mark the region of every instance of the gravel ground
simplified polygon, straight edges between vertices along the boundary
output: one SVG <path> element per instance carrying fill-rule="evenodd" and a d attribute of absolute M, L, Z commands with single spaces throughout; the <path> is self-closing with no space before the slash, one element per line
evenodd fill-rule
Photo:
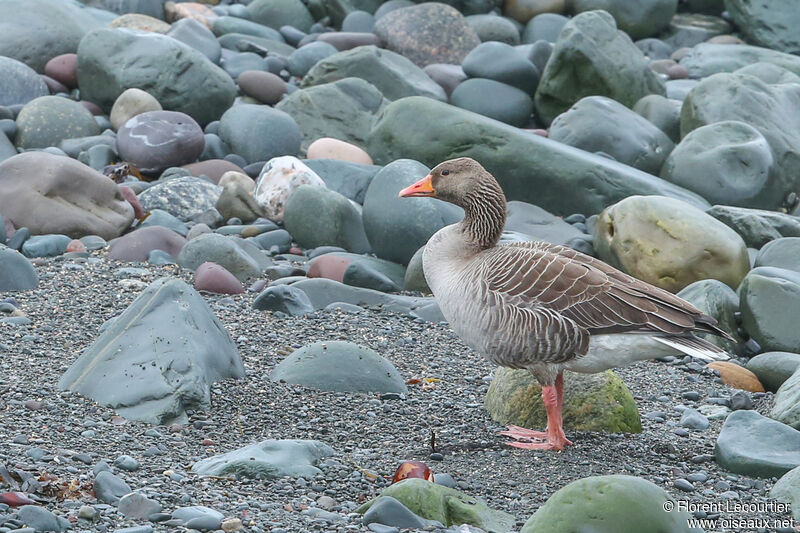
<path fill-rule="evenodd" d="M 123 311 L 145 284 L 163 275 L 189 277 L 177 268 L 140 265 L 148 270 L 138 281 L 122 280 L 116 271 L 131 264 L 56 258 L 39 262 L 40 289 L 13 295 L 33 323 L 28 326 L 0 326 L 0 464 L 53 478 L 51 485 L 78 480 L 77 490 L 53 498 L 46 507 L 62 516 L 75 515 L 82 504 L 93 504 L 102 514 L 96 522 L 78 521 L 77 530 L 108 530 L 144 523 L 123 519 L 112 506 L 98 505 L 89 492 L 93 465 L 127 454 L 138 460 L 140 468 L 132 472 L 113 470 L 133 487 L 159 501 L 167 512 L 184 505 L 205 505 L 242 519 L 248 531 L 341 531 L 362 529 L 352 510 L 360 503 L 375 496 L 388 484 L 399 460 L 424 460 L 434 471 L 452 474 L 461 490 L 484 499 L 491 507 L 513 513 L 520 527 L 547 498 L 568 482 L 591 475 L 626 474 L 643 477 L 665 488 L 676 499 L 707 503 L 723 501 L 723 492 L 751 502 L 767 501 L 773 480 L 757 480 L 725 473 L 710 458 L 722 421 L 712 419 L 710 429 L 681 436 L 674 433 L 680 413 L 673 408 L 680 404 L 697 407 L 712 397 L 728 397 L 733 391 L 708 372 L 700 372 L 681 362 L 644 362 L 618 371 L 637 399 L 645 430 L 639 435 L 611 435 L 566 431 L 576 445 L 561 453 L 516 450 L 503 446 L 505 438 L 494 434 L 501 428 L 488 417 L 482 406 L 493 368 L 444 327 L 372 309 L 359 314 L 320 312 L 303 317 L 280 317 L 252 309 L 253 292 L 233 297 L 205 296 L 237 343 L 247 372 L 246 380 L 221 382 L 213 388 L 212 411 L 193 414 L 188 425 L 156 428 L 115 418 L 113 412 L 75 394 L 58 392 L 55 385 L 63 372 L 94 339 L 101 323 Z M 404 378 L 435 378 L 441 380 L 425 386 L 410 385 L 408 399 L 381 400 L 378 395 L 327 393 L 271 383 L 268 372 L 292 350 L 315 341 L 343 339 L 369 346 L 392 361 Z M 317 479 L 262 481 L 200 478 L 189 471 L 195 461 L 268 438 L 299 438 L 323 440 L 338 452 Z M 324 494 L 334 499 L 338 520 L 309 511 Z M 675 480 L 703 471 L 709 478 L 687 493 L 673 486 Z M 755 399 L 756 409 L 765 414 L 771 402 L 770 394 Z M 430 442 L 432 432 L 443 461 L 432 460 Z M 681 392 L 699 392 L 700 401 L 683 400 Z M 666 423 L 644 414 L 666 412 Z M 39 448 L 45 455 L 35 460 Z"/>

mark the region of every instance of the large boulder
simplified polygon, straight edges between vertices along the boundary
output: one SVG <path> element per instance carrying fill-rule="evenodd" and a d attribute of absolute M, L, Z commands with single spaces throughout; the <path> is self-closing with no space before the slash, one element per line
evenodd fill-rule
<path fill-rule="evenodd" d="M 774 172 L 775 160 L 769 144 L 762 134 L 751 125 L 738 121 L 723 121 L 700 127 L 688 133 L 668 157 L 660 173 L 662 178 L 700 194 L 712 203 L 737 206 L 751 206 L 774 207 L 782 191 L 774 191 L 775 180 L 770 183 L 770 175 Z"/>
<path fill-rule="evenodd" d="M 510 531 L 514 524 L 514 517 L 507 513 L 491 509 L 481 500 L 442 485 L 418 478 L 407 478 L 384 489 L 378 497 L 362 505 L 355 511 L 364 515 L 371 507 L 377 504 L 384 498 L 394 498 L 415 514 L 427 520 L 435 520 L 446 526 L 458 526 L 468 524 L 486 531 Z"/>
<path fill-rule="evenodd" d="M 596 374 L 581 374 L 569 372 L 564 373 L 565 385 L 564 389 L 563 418 L 567 430 L 637 433 L 642 431 L 640 416 L 632 394 L 621 379 L 611 370 Z M 529 371 L 498 367 L 486 396 L 485 406 L 491 418 L 501 424 L 510 424 L 533 428 L 544 428 L 547 423 L 547 416 L 541 396 L 542 387 Z"/>
<path fill-rule="evenodd" d="M 631 39 L 636 40 L 656 36 L 668 27 L 677 8 L 678 0 L 571 0 L 572 10 L 576 13 L 594 10 L 603 10 L 609 12 L 614 18 L 618 27 L 629 35 Z"/>
<path fill-rule="evenodd" d="M 766 417 L 753 410 L 738 410 L 730 414 L 725 421 L 718 437 L 715 448 L 715 458 L 719 466 L 734 473 L 754 477 L 779 477 L 800 465 L 800 432 L 782 423 Z"/>
<path fill-rule="evenodd" d="M 247 163 L 266 161 L 278 156 L 295 155 L 300 150 L 301 140 L 301 132 L 296 122 L 288 114 L 265 105 L 247 104 L 240 104 L 231 108 L 224 113 L 220 121 L 219 136 L 225 142 L 232 152 L 243 157 Z"/>
<path fill-rule="evenodd" d="M 769 351 L 777 351 L 800 352 L 800 335 L 795 318 L 800 311 L 800 273 L 790 270 L 772 267 L 759 267 L 752 270 L 744 279 L 739 289 L 742 318 L 742 326 L 763 349 Z"/>
<path fill-rule="evenodd" d="M 600 258 L 639 279 L 676 293 L 693 282 L 704 279 L 718 279 L 733 288 L 737 287 L 749 270 L 750 266 L 746 247 L 740 236 L 730 228 L 696 208 L 678 200 L 656 196 L 633 196 L 609 207 L 602 212 L 596 222 L 594 246 Z"/>
<path fill-rule="evenodd" d="M 376 23 L 373 31 L 389 49 L 402 55 L 421 67 L 436 63 L 459 64 L 472 49 L 480 44 L 480 39 L 462 14 L 453 7 L 437 2 L 429 2 L 394 10 L 381 17 Z"/>
<path fill-rule="evenodd" d="M 192 470 L 199 475 L 272 479 L 286 476 L 294 478 L 299 477 L 311 478 L 323 472 L 315 466 L 324 459 L 333 455 L 334 451 L 327 445 L 319 441 L 307 440 L 276 440 L 270 439 L 223 454 L 200 460 L 193 465 Z"/>
<path fill-rule="evenodd" d="M 371 349 L 345 341 L 326 341 L 311 344 L 298 349 L 281 361 L 270 374 L 270 380 L 277 382 L 284 382 L 320 390 L 340 392 L 372 392 L 385 393 L 390 392 L 404 394 L 408 392 L 404 381 L 392 363 Z"/>
<path fill-rule="evenodd" d="M 800 84 L 769 84 L 756 77 L 745 74 L 720 73 L 703 80 L 688 94 L 683 106 L 681 116 L 681 134 L 684 138 L 691 132 L 701 127 L 725 121 L 741 121 L 759 131 L 771 148 L 774 161 L 760 191 L 749 200 L 747 207 L 778 209 L 788 194 L 800 188 L 800 177 L 795 170 L 800 167 Z M 768 165 L 761 160 L 760 167 L 764 168 Z"/>
<path fill-rule="evenodd" d="M 173 278 L 161 278 L 153 283 L 120 315 L 98 337 L 69 368 L 58 382 L 59 389 L 77 392 L 103 405 L 113 408 L 123 417 L 153 424 L 166 424 L 186 421 L 186 409 L 209 409 L 211 400 L 210 391 L 211 384 L 222 379 L 244 377 L 244 369 L 235 344 L 228 333 L 206 304 L 201 295 L 181 280 Z"/>
<path fill-rule="evenodd" d="M 374 46 L 361 46 L 328 57 L 317 63 L 303 79 L 302 86 L 306 87 L 324 84 L 350 77 L 360 78 L 372 83 L 389 101 L 408 96 L 424 96 L 442 101 L 447 99 L 444 89 L 435 82 L 419 67 L 403 56 L 389 50 L 380 49 Z"/>
<path fill-rule="evenodd" d="M 745 39 L 753 44 L 780 51 L 793 54 L 800 53 L 800 35 L 796 30 L 800 23 L 800 12 L 796 3 L 792 0 L 773 0 L 768 3 L 745 0 L 725 0 L 725 5 L 730 19 L 734 22 Z"/>
<path fill-rule="evenodd" d="M 303 248 L 314 248 L 327 245 L 340 247 L 355 253 L 365 253 L 371 251 L 370 245 L 364 230 L 361 213 L 359 206 L 339 193 L 324 187 L 309 185 L 301 185 L 290 196 L 284 211 L 284 227 Z"/>
<path fill-rule="evenodd" d="M 483 116 L 426 98 L 412 97 L 390 103 L 371 132 L 366 150 L 378 164 L 385 164 L 400 158 L 412 158 L 431 167 L 447 159 L 464 156 L 475 158 L 497 178 L 509 200 L 519 200 L 539 205 L 556 215 L 566 216 L 575 213 L 596 214 L 609 205 L 631 195 L 662 195 L 681 199 L 703 209 L 708 208 L 708 203 L 695 194 L 631 167 L 510 126 Z M 575 191 L 591 191 L 591 194 L 576 194 Z"/>
<path fill-rule="evenodd" d="M 49 90 L 42 78 L 38 73 L 23 63 L 14 59 L 0 55 L 0 106 L 7 106 L 25 104 L 32 100 L 49 94 Z"/>
<path fill-rule="evenodd" d="M 320 138 L 331 137 L 363 147 L 378 115 L 388 102 L 380 91 L 370 83 L 358 78 L 347 78 L 334 82 L 298 90 L 284 98 L 276 105 L 276 109 L 286 112 L 293 118 L 299 127 L 302 137 L 301 149 L 305 151 L 311 143 Z"/>
<path fill-rule="evenodd" d="M 667 157 L 673 149 L 673 143 L 666 134 L 646 119 L 618 102 L 602 96 L 590 96 L 581 99 L 571 108 L 557 117 L 552 123 L 549 132 L 549 138 L 589 152 L 606 154 L 620 162 L 651 174 L 657 175 Z"/>
<path fill-rule="evenodd" d="M 641 98 L 649 94 L 665 94 L 665 85 L 649 67 L 646 57 L 623 32 L 617 30 L 614 20 L 606 11 L 589 11 L 576 16 L 567 23 L 561 32 L 544 70 L 536 93 L 535 102 L 538 115 L 547 124 L 582 98 L 595 95 L 606 96 L 631 108 Z"/>
<path fill-rule="evenodd" d="M 18 128 L 15 142 L 18 147 L 27 149 L 57 146 L 66 139 L 94 136 L 100 134 L 100 129 L 91 113 L 79 103 L 73 100 L 56 96 L 42 96 L 29 102 L 23 107 L 18 116 L 16 122 Z"/>
<path fill-rule="evenodd" d="M 406 265 L 416 251 L 438 230 L 461 219 L 463 215 L 462 210 L 454 205 L 427 198 L 402 199 L 398 197 L 399 191 L 424 177 L 429 172 L 429 168 L 415 160 L 401 159 L 391 163 L 378 172 L 372 180 L 365 196 L 362 218 L 365 231 L 373 250 L 378 257 Z"/>
<path fill-rule="evenodd" d="M 154 96 L 164 109 L 186 113 L 202 125 L 217 119 L 231 106 L 236 95 L 236 85 L 228 74 L 198 51 L 175 39 L 161 34 L 127 29 L 106 29 L 94 30 L 83 38 L 78 49 L 78 78 L 82 98 L 95 103 L 109 111 L 118 96 L 130 88 L 138 88 Z"/>
<path fill-rule="evenodd" d="M 580 531 L 596 533 L 617 533 L 623 531 L 627 533 L 702 533 L 700 529 L 688 527 L 687 521 L 692 515 L 675 507 L 674 500 L 661 488 L 646 479 L 623 475 L 607 475 L 583 478 L 568 484 L 551 496 L 524 525 L 520 533 L 572 533 Z"/>
<path fill-rule="evenodd" d="M 10 57 L 20 61 L 39 72 L 43 72 L 46 63 L 52 58 L 62 54 L 75 52 L 82 37 L 91 30 L 102 26 L 105 22 L 96 17 L 77 0 L 4 0 L 0 5 L 0 48 L 0 56 Z"/>
<path fill-rule="evenodd" d="M 768 63 L 784 68 L 800 76 L 800 57 L 795 55 L 755 46 L 736 44 L 701 43 L 694 47 L 680 60 L 680 64 L 688 69 L 691 78 L 704 78 L 717 73 L 733 72 L 739 69 L 759 62 Z"/>
<path fill-rule="evenodd" d="M 119 236 L 133 221 L 134 209 L 122 195 L 117 185 L 109 178 L 76 160 L 43 152 L 26 152 L 10 158 L 0 163 L 0 213 L 17 227 L 26 227 L 34 234 L 64 234 L 77 239 L 87 235 L 98 235 L 107 240 Z"/>

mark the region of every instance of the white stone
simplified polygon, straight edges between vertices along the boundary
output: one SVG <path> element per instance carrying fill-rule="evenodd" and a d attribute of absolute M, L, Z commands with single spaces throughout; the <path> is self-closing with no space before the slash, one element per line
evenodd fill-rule
<path fill-rule="evenodd" d="M 252 193 L 255 189 L 255 181 L 245 174 L 237 171 L 226 171 L 221 177 L 218 183 L 223 189 L 234 186 L 240 186 L 250 193 Z"/>
<path fill-rule="evenodd" d="M 282 222 L 286 203 L 293 191 L 302 185 L 308 185 L 326 187 L 325 182 L 312 170 L 298 159 L 292 156 L 282 156 L 273 158 L 266 163 L 257 181 L 254 195 L 257 202 L 264 211 L 266 218 L 276 222 Z"/>
<path fill-rule="evenodd" d="M 126 90 L 115 100 L 110 113 L 109 119 L 115 132 L 120 129 L 128 120 L 142 113 L 152 111 L 161 111 L 162 107 L 156 98 L 144 91 L 136 88 L 131 88 Z"/>

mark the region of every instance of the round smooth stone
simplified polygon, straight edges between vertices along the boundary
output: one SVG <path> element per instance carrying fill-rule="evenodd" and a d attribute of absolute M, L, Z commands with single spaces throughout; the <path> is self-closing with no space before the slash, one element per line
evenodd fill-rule
<path fill-rule="evenodd" d="M 58 146 L 60 142 L 66 139 L 98 135 L 100 130 L 91 113 L 79 103 L 69 99 L 57 96 L 44 96 L 31 101 L 25 106 L 17 117 L 18 132 L 15 141 L 17 146 L 24 148 L 42 148 Z"/>
<path fill-rule="evenodd" d="M 110 121 L 114 130 L 119 130 L 128 120 L 137 115 L 145 112 L 154 111 L 161 111 L 162 107 L 158 100 L 148 93 L 138 88 L 131 88 L 126 90 L 115 100 L 110 113 Z"/>
<path fill-rule="evenodd" d="M 287 92 L 286 84 L 280 77 L 275 74 L 258 70 L 249 70 L 241 73 L 237 79 L 237 83 L 244 94 L 253 98 L 267 105 L 276 105 Z"/>
<path fill-rule="evenodd" d="M 336 139 L 327 137 L 318 139 L 310 144 L 307 151 L 307 159 L 333 159 L 366 165 L 372 165 L 373 161 L 369 154 L 361 148 L 350 143 Z"/>
<path fill-rule="evenodd" d="M 245 291 L 241 282 L 225 268 L 213 262 L 205 262 L 196 269 L 195 274 L 194 288 L 198 290 L 221 294 L 239 294 Z"/>
<path fill-rule="evenodd" d="M 365 11 L 356 10 L 347 14 L 342 24 L 341 30 L 344 32 L 354 32 L 371 33 L 375 22 L 375 19 L 373 15 Z"/>
<path fill-rule="evenodd" d="M 473 78 L 484 78 L 501 82 L 510 85 L 533 95 L 539 81 L 539 74 L 534 64 L 530 61 L 520 52 L 510 45 L 498 42 L 487 42 L 481 44 L 472 50 L 464 59 L 462 67 L 466 75 Z"/>
<path fill-rule="evenodd" d="M 47 86 L 38 73 L 24 63 L 11 58 L 0 56 L 0 106 L 7 106 L 25 104 L 41 96 L 45 96 L 49 94 Z"/>
<path fill-rule="evenodd" d="M 432 64 L 427 66 L 423 69 L 426 74 L 444 89 L 446 93 L 449 97 L 458 85 L 468 78 L 460 65 L 444 64 L 439 64 Z"/>
<path fill-rule="evenodd" d="M 136 166 L 140 171 L 148 173 L 157 173 L 169 168 L 183 165 L 196 160 L 203 151 L 205 140 L 202 129 L 196 121 L 186 114 L 172 111 L 150 111 L 136 116 L 128 120 L 118 133 L 117 140 L 117 147 L 121 156 Z"/>
<path fill-rule="evenodd" d="M 487 79 L 473 78 L 465 81 L 458 86 L 451 95 L 451 103 L 456 106 L 506 123 L 514 126 L 521 127 L 527 123 L 533 110 L 533 103 L 529 95 L 519 89 L 497 81 Z"/>
<path fill-rule="evenodd" d="M 312 67 L 320 61 L 330 56 L 336 54 L 339 50 L 333 45 L 325 42 L 317 41 L 308 44 L 299 48 L 290 55 L 288 59 L 289 63 L 289 72 L 293 75 L 299 77 L 305 76 Z"/>
<path fill-rule="evenodd" d="M 64 85 L 70 89 L 74 89 L 78 87 L 77 67 L 77 54 L 71 53 L 67 53 L 52 58 L 45 66 L 45 74 Z"/>

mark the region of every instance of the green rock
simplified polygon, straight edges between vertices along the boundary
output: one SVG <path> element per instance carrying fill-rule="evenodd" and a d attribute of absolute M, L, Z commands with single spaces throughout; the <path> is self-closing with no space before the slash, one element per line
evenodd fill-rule
<path fill-rule="evenodd" d="M 456 106 L 520 128 L 529 122 L 533 108 L 533 103 L 529 95 L 516 87 L 490 79 L 474 78 L 462 81 L 451 94 L 450 102 Z"/>
<path fill-rule="evenodd" d="M 755 267 L 766 266 L 770 266 L 800 272 L 800 237 L 786 237 L 774 240 L 768 243 L 759 251 L 754 264 Z"/>
<path fill-rule="evenodd" d="M 688 133 L 667 159 L 659 175 L 664 179 L 698 193 L 713 204 L 753 207 L 775 207 L 784 191 L 775 188 L 769 177 L 776 177 L 774 158 L 769 143 L 759 131 L 748 124 L 738 121 L 722 121 L 700 127 Z"/>
<path fill-rule="evenodd" d="M 681 115 L 681 133 L 684 138 L 691 132 L 703 126 L 726 121 L 741 121 L 756 129 L 766 140 L 772 151 L 774 162 L 760 192 L 751 199 L 746 207 L 777 209 L 789 193 L 800 188 L 800 177 L 796 171 L 800 163 L 800 84 L 770 85 L 755 77 L 741 74 L 720 73 L 706 78 L 690 91 L 684 102 Z M 761 168 L 767 166 L 762 158 Z"/>
<path fill-rule="evenodd" d="M 718 437 L 715 447 L 715 458 L 719 466 L 734 473 L 763 478 L 779 477 L 800 465 L 800 432 L 782 423 L 763 416 L 754 410 L 738 410 L 730 414 L 725 421 Z"/>
<path fill-rule="evenodd" d="M 192 465 L 192 471 L 201 475 L 224 477 L 232 476 L 263 479 L 273 479 L 287 476 L 293 478 L 303 477 L 310 478 L 323 473 L 316 465 L 324 459 L 335 454 L 334 450 L 322 442 L 311 440 L 278 440 L 270 439 L 223 454 L 201 460 Z"/>
<path fill-rule="evenodd" d="M 500 42 L 514 46 L 520 44 L 520 31 L 511 19 L 493 14 L 479 14 L 466 17 L 466 21 L 478 36 L 481 42 Z"/>
<path fill-rule="evenodd" d="M 675 502 L 664 490 L 647 480 L 626 475 L 607 475 L 583 478 L 568 484 L 550 497 L 523 526 L 520 533 L 627 533 L 678 533 L 699 532 L 703 530 L 689 528 L 687 520 L 692 517 L 687 512 L 676 510 L 669 512 L 664 511 L 666 501 Z"/>
<path fill-rule="evenodd" d="M 745 0 L 725 0 L 725 6 L 729 16 L 747 42 L 783 52 L 794 54 L 800 53 L 800 34 L 796 31 L 800 23 L 800 10 L 794 0 L 773 0 L 768 3 Z"/>
<path fill-rule="evenodd" d="M 372 84 L 389 100 L 394 100 L 408 96 L 423 96 L 442 101 L 447 101 L 445 91 L 420 68 L 400 54 L 372 46 L 360 46 L 328 57 L 316 64 L 302 80 L 302 88 L 325 84 L 351 77 L 361 78 Z"/>
<path fill-rule="evenodd" d="M 301 149 L 304 153 L 310 144 L 319 138 L 330 137 L 348 142 L 364 148 L 371 129 L 374 125 L 378 115 L 388 102 L 379 90 L 370 83 L 358 78 L 346 78 L 335 82 L 298 90 L 285 97 L 275 107 L 290 115 L 299 126 L 302 137 Z"/>
<path fill-rule="evenodd" d="M 399 158 L 410 157 L 431 167 L 448 159 L 465 156 L 476 159 L 497 178 L 509 200 L 519 200 L 541 206 L 556 215 L 566 216 L 575 213 L 589 215 L 598 213 L 607 206 L 626 197 L 638 194 L 671 196 L 707 210 L 708 203 L 695 194 L 631 167 L 510 126 L 483 116 L 426 98 L 412 97 L 399 100 L 388 105 L 371 132 L 366 150 L 378 164 L 386 164 Z M 574 194 L 588 189 L 593 194 Z"/>
<path fill-rule="evenodd" d="M 467 495 L 459 491 L 420 478 L 409 478 L 393 484 L 383 490 L 381 495 L 358 508 L 356 512 L 363 514 L 378 500 L 383 497 L 391 497 L 399 501 L 415 514 L 429 520 L 435 520 L 447 526 L 467 524 L 477 527 L 489 532 L 508 532 L 514 528 L 515 520 L 512 515 L 491 509 L 482 500 Z"/>
<path fill-rule="evenodd" d="M 90 32 L 82 39 L 78 48 L 78 74 L 81 97 L 109 111 L 117 97 L 130 88 L 138 88 L 152 95 L 166 110 L 179 111 L 189 115 L 202 125 L 218 119 L 233 103 L 237 90 L 236 85 L 229 75 L 200 52 L 168 36 L 150 32 L 119 28 L 115 29 L 104 28 Z"/>
<path fill-rule="evenodd" d="M 748 247 L 753 248 L 760 248 L 771 241 L 783 237 L 800 237 L 800 217 L 778 212 L 717 205 L 707 210 L 708 214 L 732 228 L 742 237 Z"/>
<path fill-rule="evenodd" d="M 247 6 L 247 11 L 252 21 L 275 29 L 279 29 L 285 25 L 290 25 L 304 32 L 309 32 L 314 21 L 308 9 L 301 0 L 255 0 Z"/>
<path fill-rule="evenodd" d="M 778 390 L 784 382 L 792 376 L 800 366 L 800 354 L 787 352 L 765 352 L 754 357 L 748 361 L 746 368 L 755 374 L 766 390 L 774 392 Z"/>
<path fill-rule="evenodd" d="M 612 99 L 601 96 L 588 96 L 580 100 L 568 110 L 560 115 L 553 121 L 549 130 L 549 138 L 589 152 L 607 154 L 617 161 L 654 175 L 658 174 L 665 160 L 675 146 L 666 134 L 640 115 Z M 595 126 L 602 123 L 601 129 Z"/>
<path fill-rule="evenodd" d="M 790 504 L 792 509 L 792 515 L 795 520 L 800 520 L 800 467 L 791 470 L 782 476 L 773 486 L 770 492 L 770 497 L 777 501 Z"/>
<path fill-rule="evenodd" d="M 582 98 L 586 96 L 606 96 L 630 108 L 641 98 L 649 94 L 665 94 L 665 86 L 653 71 L 649 69 L 646 57 L 623 32 L 618 31 L 612 17 L 605 11 L 589 11 L 573 17 L 561 31 L 543 73 L 536 93 L 535 104 L 538 116 L 547 124 Z"/>
<path fill-rule="evenodd" d="M 682 289 L 677 295 L 692 304 L 705 314 L 716 319 L 719 327 L 736 339 L 738 324 L 735 316 L 739 309 L 739 297 L 733 289 L 720 281 L 713 279 L 705 279 L 694 282 Z M 737 353 L 737 344 L 715 335 L 701 333 L 697 335 L 722 348 L 731 353 Z"/>
<path fill-rule="evenodd" d="M 775 394 L 773 407 L 770 413 L 770 417 L 796 429 L 800 429 L 800 373 L 795 372 L 780 386 Z"/>
<path fill-rule="evenodd" d="M 676 100 L 672 100 L 660 95 L 647 95 L 638 101 L 633 107 L 633 111 L 639 114 L 661 130 L 675 143 L 680 142 L 680 115 L 682 102 Z"/>
<path fill-rule="evenodd" d="M 584 374 L 564 372 L 563 420 L 567 430 L 637 433 L 642 431 L 640 416 L 632 395 L 622 380 L 611 369 L 598 374 Z M 485 406 L 492 419 L 501 424 L 512 424 L 529 428 L 544 428 L 548 422 L 541 395 L 541 385 L 529 371 L 497 367 L 486 397 Z"/>
<path fill-rule="evenodd" d="M 251 277 L 258 276 L 261 272 L 258 263 L 231 238 L 215 233 L 206 233 L 198 236 L 188 241 L 181 251 L 177 259 L 179 265 L 190 270 L 194 270 L 204 262 L 212 262 L 221 266 L 237 277 L 240 281 L 244 281 Z"/>
<path fill-rule="evenodd" d="M 74 0 L 4 0 L 0 4 L 0 45 L 0 56 L 12 58 L 24 63 L 38 72 L 43 72 L 47 61 L 58 55 L 75 52 L 82 37 L 88 32 L 107 23 L 95 16 L 96 12 L 88 10 L 80 3 Z"/>
<path fill-rule="evenodd" d="M 675 199 L 655 196 L 633 196 L 607 208 L 600 214 L 594 227 L 594 247 L 599 257 L 606 262 L 637 278 L 670 291 L 677 292 L 693 282 L 704 279 L 716 279 L 733 288 L 737 287 L 749 270 L 750 265 L 745 244 L 736 232 L 695 207 Z"/>
<path fill-rule="evenodd" d="M 454 205 L 429 198 L 398 198 L 399 191 L 421 179 L 429 173 L 429 168 L 415 160 L 399 159 L 382 168 L 371 181 L 365 197 L 362 218 L 365 231 L 373 250 L 378 257 L 401 264 L 408 264 L 412 256 L 438 230 L 450 224 L 458 222 L 463 216 L 462 210 Z"/>
<path fill-rule="evenodd" d="M 432 293 L 430 288 L 424 275 L 422 256 L 425 247 L 423 246 L 415 252 L 408 264 L 404 278 L 403 289 L 409 291 L 417 291 L 428 294 Z"/>
<path fill-rule="evenodd" d="M 691 78 L 698 79 L 707 77 L 713 74 L 726 72 L 730 73 L 752 64 L 761 62 L 773 64 L 800 75 L 800 57 L 766 48 L 747 45 L 703 43 L 693 47 L 691 51 L 680 60 L 680 64 L 688 69 Z"/>
<path fill-rule="evenodd" d="M 26 149 L 58 146 L 63 140 L 98 135 L 100 130 L 91 113 L 76 101 L 56 96 L 42 96 L 27 103 L 20 112 L 16 122 L 18 129 L 15 142 L 17 146 Z"/>
<path fill-rule="evenodd" d="M 403 379 L 391 362 L 371 349 L 347 341 L 326 341 L 307 345 L 295 351 L 278 364 L 269 377 L 274 382 L 284 382 L 324 391 L 394 393 L 407 394 L 408 390 Z"/>
<path fill-rule="evenodd" d="M 340 247 L 358 254 L 370 252 L 371 248 L 363 227 L 361 213 L 358 206 L 339 193 L 326 188 L 309 185 L 301 185 L 291 195 L 285 206 L 284 217 L 284 226 L 298 243 L 305 248 L 314 248 L 327 245 Z"/>
<path fill-rule="evenodd" d="M 742 325 L 751 337 L 766 351 L 777 351 L 800 352 L 800 330 L 797 326 L 796 318 L 800 312 L 800 273 L 773 267 L 758 267 L 750 272 L 744 279 L 739 289 L 742 318 Z"/>
<path fill-rule="evenodd" d="M 573 12 L 578 13 L 594 10 L 603 10 L 611 14 L 614 18 L 618 27 L 629 35 L 632 40 L 637 40 L 657 35 L 668 27 L 677 8 L 678 0 L 652 0 L 642 1 L 620 0 L 572 0 L 571 4 Z"/>

